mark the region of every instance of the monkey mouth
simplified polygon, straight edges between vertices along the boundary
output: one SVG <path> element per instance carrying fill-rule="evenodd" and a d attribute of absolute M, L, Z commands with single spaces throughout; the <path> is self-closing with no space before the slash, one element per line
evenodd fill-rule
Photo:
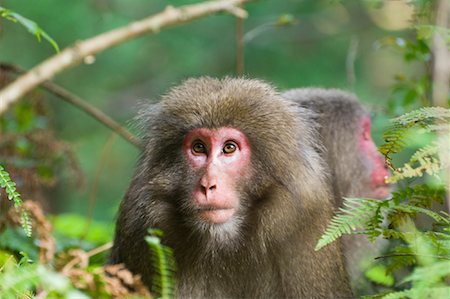
<path fill-rule="evenodd" d="M 386 199 L 390 196 L 391 190 L 389 185 L 385 184 L 381 184 L 376 186 L 375 187 L 373 190 L 373 197 L 377 199 Z"/>
<path fill-rule="evenodd" d="M 221 224 L 226 222 L 231 219 L 235 212 L 234 208 L 217 207 L 211 206 L 202 206 L 197 210 L 199 214 L 200 218 L 201 218 L 206 221 L 213 224 Z"/>

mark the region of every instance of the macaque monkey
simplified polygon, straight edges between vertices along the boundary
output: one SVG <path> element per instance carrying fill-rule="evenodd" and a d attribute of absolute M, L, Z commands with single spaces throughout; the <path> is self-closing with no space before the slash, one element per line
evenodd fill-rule
<path fill-rule="evenodd" d="M 300 88 L 289 90 L 283 93 L 283 97 L 298 103 L 300 107 L 313 110 L 316 114 L 315 120 L 319 125 L 320 138 L 324 146 L 323 156 L 329 166 L 336 207 L 341 207 L 344 197 L 349 198 L 353 197 L 383 199 L 390 197 L 390 190 L 385 180 L 389 173 L 383 156 L 379 153 L 371 136 L 371 121 L 368 113 L 362 106 L 355 95 L 336 89 Z M 363 273 L 359 263 L 378 256 L 383 243 L 381 239 L 374 244 L 369 242 L 364 236 L 343 236 L 343 249 L 346 260 L 346 265 L 353 288 L 357 289 Z"/>
<path fill-rule="evenodd" d="M 179 298 L 348 298 L 352 296 L 339 243 L 333 243 L 318 251 L 313 250 L 333 214 L 333 200 L 324 163 L 317 151 L 316 133 L 309 111 L 283 98 L 268 84 L 257 80 L 225 78 L 219 79 L 204 77 L 188 80 L 168 92 L 158 104 L 144 108 L 139 117 L 143 125 L 145 146 L 129 189 L 120 206 L 110 263 L 124 263 L 132 272 L 140 274 L 144 282 L 151 287 L 152 273 L 149 249 L 144 239 L 149 228 L 158 228 L 164 231 L 163 243 L 173 248 L 177 265 L 175 293 Z"/>

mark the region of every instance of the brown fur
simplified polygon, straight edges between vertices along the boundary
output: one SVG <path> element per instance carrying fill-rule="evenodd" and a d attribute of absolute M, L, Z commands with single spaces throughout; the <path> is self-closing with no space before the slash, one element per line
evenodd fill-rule
<path fill-rule="evenodd" d="M 317 252 L 313 250 L 332 214 L 333 206 L 322 162 L 316 151 L 315 134 L 307 111 L 284 99 L 267 83 L 255 80 L 225 78 L 221 80 L 206 77 L 188 80 L 165 95 L 161 102 L 143 110 L 140 117 L 144 125 L 146 146 L 129 189 L 121 205 L 116 226 L 116 236 L 111 256 L 111 264 L 124 262 L 131 271 L 141 274 L 145 283 L 151 285 L 151 270 L 148 247 L 144 240 L 148 227 L 159 228 L 165 232 L 164 243 L 173 248 L 177 266 L 176 296 L 183 298 L 347 298 L 352 296 L 343 265 L 342 254 L 338 245 L 333 244 Z M 193 175 L 181 152 L 182 141 L 187 132 L 198 127 L 214 128 L 231 127 L 241 130 L 249 139 L 251 150 L 251 165 L 253 176 L 251 180 L 242 180 L 239 217 L 241 221 L 233 227 L 222 224 L 199 224 L 183 205 L 190 200 L 190 191 L 197 178 Z"/>

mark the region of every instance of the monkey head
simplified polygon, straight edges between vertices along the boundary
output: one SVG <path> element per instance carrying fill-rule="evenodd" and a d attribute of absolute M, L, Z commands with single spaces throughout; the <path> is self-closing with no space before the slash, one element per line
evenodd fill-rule
<path fill-rule="evenodd" d="M 320 159 L 313 147 L 312 128 L 306 116 L 300 117 L 302 108 L 284 99 L 268 84 L 257 80 L 233 79 L 228 78 L 221 80 L 205 78 L 189 79 L 183 84 L 174 88 L 157 104 L 150 109 L 146 109 L 142 117 L 146 122 L 145 150 L 143 155 L 150 187 L 149 193 L 154 198 L 164 198 L 167 205 L 173 206 L 166 211 L 174 211 L 171 216 L 184 226 L 189 226 L 199 233 L 213 234 L 218 238 L 231 238 L 243 229 L 243 223 L 248 223 L 253 214 L 258 214 L 254 209 L 264 205 L 273 190 L 278 188 L 298 199 L 303 191 L 302 184 L 307 184 L 311 177 L 322 179 L 325 173 L 320 169 L 321 164 Z M 285 208 L 292 206 L 290 202 Z"/>

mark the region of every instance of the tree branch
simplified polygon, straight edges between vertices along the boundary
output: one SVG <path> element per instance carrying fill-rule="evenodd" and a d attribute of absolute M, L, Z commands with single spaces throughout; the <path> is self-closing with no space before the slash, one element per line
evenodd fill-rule
<path fill-rule="evenodd" d="M 50 81 L 45 81 L 40 84 L 44 89 L 58 97 L 66 102 L 71 104 L 76 107 L 82 110 L 93 117 L 132 144 L 139 148 L 143 148 L 139 138 L 138 138 L 117 122 L 100 110 L 82 99 L 56 84 Z M 13 65 L 0 62 L 0 71 L 10 72 L 21 75 L 27 72 Z"/>
<path fill-rule="evenodd" d="M 119 44 L 142 35 L 156 33 L 165 28 L 186 23 L 193 20 L 219 12 L 227 12 L 241 18 L 246 17 L 246 12 L 238 6 L 251 0 L 218 0 L 216 1 L 209 1 L 197 4 L 183 6 L 176 8 L 169 6 L 162 12 L 139 21 L 134 22 L 126 26 L 107 32 L 84 41 L 77 42 L 74 46 L 67 48 L 58 54 L 46 60 L 16 80 L 0 91 L 0 115 L 6 111 L 11 104 L 17 101 L 28 92 L 38 85 L 54 76 L 65 69 L 80 63 L 85 57 L 94 55 Z"/>

